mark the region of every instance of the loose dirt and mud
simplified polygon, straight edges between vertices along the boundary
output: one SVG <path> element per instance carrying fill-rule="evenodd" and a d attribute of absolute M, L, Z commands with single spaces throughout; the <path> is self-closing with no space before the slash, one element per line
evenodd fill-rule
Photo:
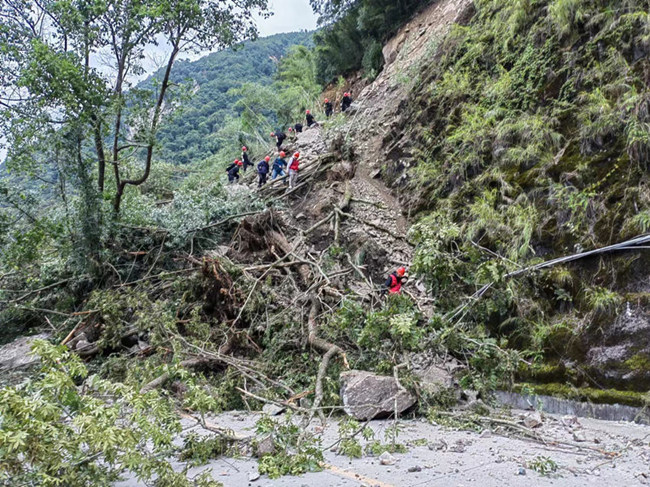
<path fill-rule="evenodd" d="M 394 453 L 384 466 L 378 457 L 366 456 L 358 460 L 335 453 L 338 439 L 337 422 L 333 420 L 321 434 L 325 458 L 322 471 L 295 477 L 285 477 L 273 480 L 258 474 L 256 460 L 251 458 L 223 458 L 189 471 L 192 476 L 211 468 L 213 477 L 228 487 L 258 486 L 263 487 L 298 487 L 319 485 L 325 487 L 456 487 L 473 485 L 485 487 L 522 486 L 544 486 L 577 487 L 589 484 L 599 486 L 648 485 L 650 481 L 650 428 L 629 423 L 608 422 L 567 416 L 542 416 L 541 424 L 532 429 L 525 428 L 524 422 L 536 424 L 535 412 L 513 411 L 511 417 L 503 421 L 512 422 L 539 439 L 527 438 L 521 434 L 506 435 L 509 426 L 489 425 L 482 431 L 464 431 L 431 424 L 423 419 L 398 421 L 399 431 L 396 441 L 409 448 L 405 454 Z M 241 412 L 224 414 L 209 419 L 210 424 L 229 429 L 244 437 L 252 435 L 260 414 Z M 376 437 L 383 440 L 393 421 L 373 421 L 369 423 Z M 193 422 L 185 422 L 185 434 L 192 431 L 211 435 Z M 144 485 L 131 479 L 117 483 L 115 487 L 139 487 Z M 319 425 L 314 424 L 309 429 L 319 431 Z"/>

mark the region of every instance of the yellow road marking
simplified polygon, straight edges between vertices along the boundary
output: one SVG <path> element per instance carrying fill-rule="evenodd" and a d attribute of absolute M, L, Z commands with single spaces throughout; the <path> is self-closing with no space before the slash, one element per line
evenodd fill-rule
<path fill-rule="evenodd" d="M 324 468 L 341 477 L 347 478 L 368 484 L 374 487 L 394 487 L 393 485 L 355 473 L 351 471 L 341 469 L 335 466 L 327 464 L 323 464 Z"/>

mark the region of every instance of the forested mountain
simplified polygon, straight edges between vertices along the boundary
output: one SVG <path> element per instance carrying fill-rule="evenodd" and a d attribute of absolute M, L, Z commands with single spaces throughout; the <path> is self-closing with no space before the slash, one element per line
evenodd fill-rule
<path fill-rule="evenodd" d="M 296 45 L 312 46 L 312 32 L 298 32 L 275 35 L 253 41 L 248 41 L 238 46 L 210 54 L 195 61 L 182 60 L 176 63 L 170 79 L 175 83 L 187 83 L 187 90 L 183 90 L 186 96 L 177 101 L 180 108 L 170 120 L 165 121 L 159 132 L 159 140 L 161 148 L 161 158 L 168 162 L 176 164 L 185 164 L 202 159 L 218 151 L 222 146 L 215 133 L 223 127 L 229 117 L 237 117 L 244 108 L 235 106 L 240 97 L 230 91 L 238 88 L 245 83 L 271 84 L 279 60 L 286 55 L 290 47 Z M 141 83 L 137 88 L 148 89 L 164 75 L 162 69 L 150 78 Z"/>

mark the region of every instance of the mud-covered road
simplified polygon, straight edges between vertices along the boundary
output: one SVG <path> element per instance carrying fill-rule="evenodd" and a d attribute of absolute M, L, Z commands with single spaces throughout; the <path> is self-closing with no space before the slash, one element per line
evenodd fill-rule
<path fill-rule="evenodd" d="M 534 428 L 536 435 L 545 438 L 545 442 L 499 432 L 498 425 L 480 432 L 458 430 L 432 424 L 424 420 L 404 420 L 399 422 L 400 430 L 397 440 L 409 449 L 406 453 L 393 455 L 395 463 L 383 466 L 377 457 L 368 456 L 358 459 L 351 459 L 328 449 L 324 452 L 326 463 L 322 471 L 272 480 L 257 473 L 257 461 L 253 458 L 223 458 L 189 471 L 191 476 L 211 468 L 213 477 L 228 487 L 258 486 L 263 487 L 334 487 L 363 486 L 426 487 L 470 486 L 491 487 L 516 486 L 625 486 L 646 485 L 650 484 L 650 427 L 629 423 L 601 421 L 574 417 L 544 416 L 541 425 Z M 260 416 L 254 413 L 228 413 L 210 419 L 211 423 L 246 436 L 253 434 L 255 423 Z M 338 424 L 332 420 L 321 436 L 324 449 L 338 440 Z M 383 440 L 387 429 L 393 425 L 392 420 L 370 422 L 377 439 Z M 528 413 L 515 411 L 509 420 L 523 426 L 523 420 Z M 117 482 L 116 487 L 137 487 L 144 485 L 132 480 Z M 201 433 L 201 427 L 187 421 L 184 435 L 191 431 Z M 544 476 L 536 470 L 549 470 Z"/>

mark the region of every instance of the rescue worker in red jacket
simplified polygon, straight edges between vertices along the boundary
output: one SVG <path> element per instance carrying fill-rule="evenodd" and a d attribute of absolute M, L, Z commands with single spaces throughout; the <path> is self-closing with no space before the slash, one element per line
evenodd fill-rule
<path fill-rule="evenodd" d="M 293 189 L 296 185 L 298 176 L 300 160 L 300 153 L 296 152 L 289 162 L 289 189 Z"/>
<path fill-rule="evenodd" d="M 389 276 L 384 285 L 386 287 L 382 291 L 382 295 L 384 295 L 388 292 L 390 294 L 401 294 L 401 289 L 404 282 L 405 284 L 406 278 L 405 276 L 406 270 L 404 267 L 400 267 L 393 273 Z"/>

